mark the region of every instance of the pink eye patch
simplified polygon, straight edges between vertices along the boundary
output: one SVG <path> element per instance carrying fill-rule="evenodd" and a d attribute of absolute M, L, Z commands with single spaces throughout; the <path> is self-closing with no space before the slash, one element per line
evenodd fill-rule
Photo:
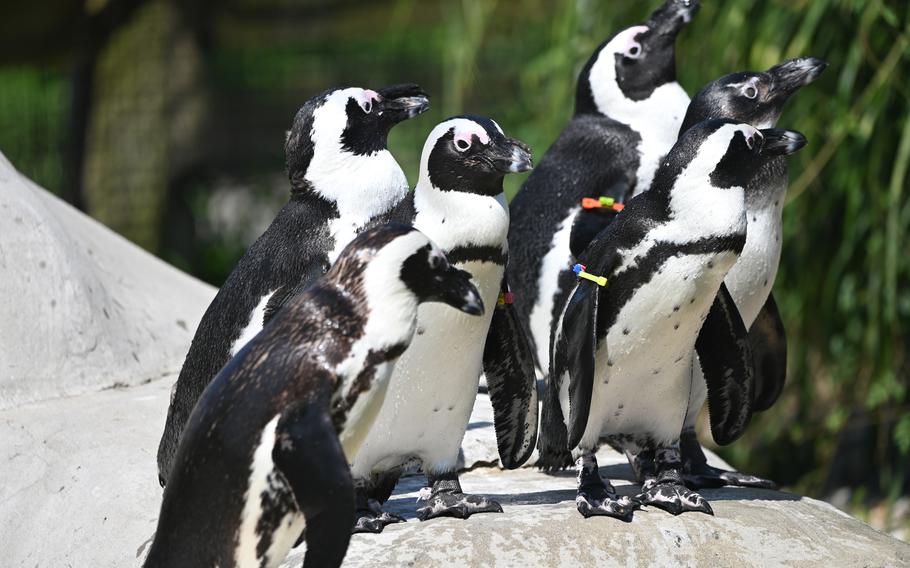
<path fill-rule="evenodd" d="M 490 143 L 490 137 L 484 128 L 478 124 L 473 122 L 465 121 L 456 125 L 454 135 L 454 139 L 455 143 L 466 142 L 469 146 L 472 142 L 472 137 L 476 136 L 481 143 L 486 144 Z"/>
<path fill-rule="evenodd" d="M 638 43 L 635 38 L 640 34 L 648 31 L 650 29 L 646 26 L 633 26 L 617 34 L 610 43 L 613 53 L 625 52 L 635 44 Z"/>

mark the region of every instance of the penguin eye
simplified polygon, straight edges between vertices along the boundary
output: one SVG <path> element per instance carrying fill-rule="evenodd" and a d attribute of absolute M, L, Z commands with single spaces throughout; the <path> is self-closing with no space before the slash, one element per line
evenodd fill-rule
<path fill-rule="evenodd" d="M 463 138 L 457 138 L 454 143 L 456 148 L 459 152 L 463 152 L 467 150 L 471 147 L 471 141 L 467 139 Z"/>
<path fill-rule="evenodd" d="M 627 48 L 625 52 L 625 56 L 632 59 L 637 59 L 641 56 L 642 50 L 640 43 L 633 43 Z"/>
<path fill-rule="evenodd" d="M 372 109 L 372 101 L 368 100 L 365 100 L 361 105 L 361 107 L 366 114 L 370 113 Z"/>
<path fill-rule="evenodd" d="M 747 85 L 743 91 L 743 95 L 749 99 L 754 99 L 758 96 L 758 91 L 753 85 Z"/>
<path fill-rule="evenodd" d="M 434 251 L 430 256 L 429 260 L 430 262 L 430 268 L 435 271 L 439 270 L 445 267 L 447 263 L 445 258 L 443 254 L 438 251 Z"/>

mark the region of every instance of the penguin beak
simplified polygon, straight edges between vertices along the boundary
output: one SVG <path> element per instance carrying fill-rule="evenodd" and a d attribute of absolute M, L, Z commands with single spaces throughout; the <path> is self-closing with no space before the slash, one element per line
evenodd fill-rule
<path fill-rule="evenodd" d="M 484 314 L 484 305 L 478 290 L 471 282 L 471 273 L 461 270 L 449 265 L 440 279 L 436 299 L 470 315 L 478 316 Z"/>
<path fill-rule="evenodd" d="M 416 84 L 400 84 L 386 87 L 378 91 L 381 98 L 380 105 L 381 116 L 385 117 L 390 123 L 395 124 L 413 118 L 426 111 L 429 107 L 428 95 Z"/>
<path fill-rule="evenodd" d="M 798 132 L 774 128 L 760 129 L 763 139 L 761 150 L 761 155 L 766 156 L 780 156 L 789 155 L 794 153 L 805 146 L 808 142 L 804 135 Z"/>
<path fill-rule="evenodd" d="M 533 169 L 532 155 L 531 150 L 528 145 L 520 141 L 506 137 L 504 140 L 494 143 L 491 147 L 490 151 L 491 155 L 490 158 L 496 170 L 504 174 L 511 173 L 520 173 L 529 171 Z"/>
<path fill-rule="evenodd" d="M 799 88 L 813 81 L 827 68 L 828 64 L 823 60 L 813 57 L 801 57 L 785 61 L 771 68 L 766 72 L 772 77 L 772 93 L 778 97 L 788 97 Z"/>
<path fill-rule="evenodd" d="M 672 41 L 682 28 L 691 21 L 700 8 L 700 4 L 698 0 L 667 0 L 664 4 L 652 13 L 646 25 L 658 36 L 668 36 Z"/>

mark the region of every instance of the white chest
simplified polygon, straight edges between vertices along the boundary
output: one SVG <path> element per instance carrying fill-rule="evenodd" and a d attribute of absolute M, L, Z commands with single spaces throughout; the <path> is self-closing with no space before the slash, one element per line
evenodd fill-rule
<path fill-rule="evenodd" d="M 753 323 L 767 298 L 773 285 L 780 260 L 782 233 L 780 210 L 781 205 L 773 206 L 754 212 L 747 212 L 747 220 L 748 226 L 744 248 L 740 257 L 725 278 L 725 282 L 738 308 L 747 328 Z"/>
<path fill-rule="evenodd" d="M 620 310 L 604 341 L 600 345 L 596 356 L 595 381 L 590 417 L 585 435 L 594 445 L 601 435 L 618 435 L 647 436 L 657 440 L 670 441 L 678 438 L 688 406 L 691 368 L 691 356 L 698 333 L 724 276 L 736 260 L 736 253 L 723 252 L 669 258 L 648 283 L 640 287 Z"/>

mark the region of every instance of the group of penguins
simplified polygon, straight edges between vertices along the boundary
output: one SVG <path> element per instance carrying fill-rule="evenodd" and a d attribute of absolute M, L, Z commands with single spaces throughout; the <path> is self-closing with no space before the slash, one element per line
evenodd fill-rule
<path fill-rule="evenodd" d="M 675 79 L 675 39 L 699 9 L 698 0 L 666 0 L 644 24 L 627 28 L 599 45 L 579 74 L 574 115 L 510 204 L 502 191 L 505 175 L 532 170 L 531 150 L 486 116 L 456 116 L 433 127 L 423 148 L 415 190 L 386 146 L 390 128 L 427 110 L 428 96 L 416 85 L 328 90 L 307 101 L 296 115 L 284 145 L 292 196 L 263 235 L 248 249 L 203 316 L 174 388 L 158 453 L 159 481 L 165 487 L 157 530 L 145 562 L 146 567 L 276 567 L 305 539 L 305 567 L 340 566 L 353 532 L 375 532 L 404 519 L 382 509 L 403 472 L 418 465 L 428 478 L 417 513 L 419 519 L 503 511 L 492 498 L 463 493 L 458 476 L 459 450 L 480 385 L 490 393 L 501 464 L 518 468 L 538 449 L 537 466 L 547 471 L 576 467 L 578 512 L 630 520 L 635 509 L 651 505 L 672 513 L 713 510 L 696 489 L 726 485 L 773 487 L 772 481 L 708 466 L 693 425 L 706 399 L 715 442 L 726 445 L 741 436 L 752 415 L 773 405 L 784 384 L 787 358 L 784 331 L 771 291 L 781 251 L 781 215 L 788 178 L 785 157 L 807 144 L 801 133 L 774 128 L 788 97 L 821 74 L 827 64 L 812 57 L 787 60 L 762 72 L 735 72 L 709 83 L 691 100 Z M 636 497 L 620 496 L 599 473 L 595 453 L 603 442 L 626 454 L 642 489 Z"/>

